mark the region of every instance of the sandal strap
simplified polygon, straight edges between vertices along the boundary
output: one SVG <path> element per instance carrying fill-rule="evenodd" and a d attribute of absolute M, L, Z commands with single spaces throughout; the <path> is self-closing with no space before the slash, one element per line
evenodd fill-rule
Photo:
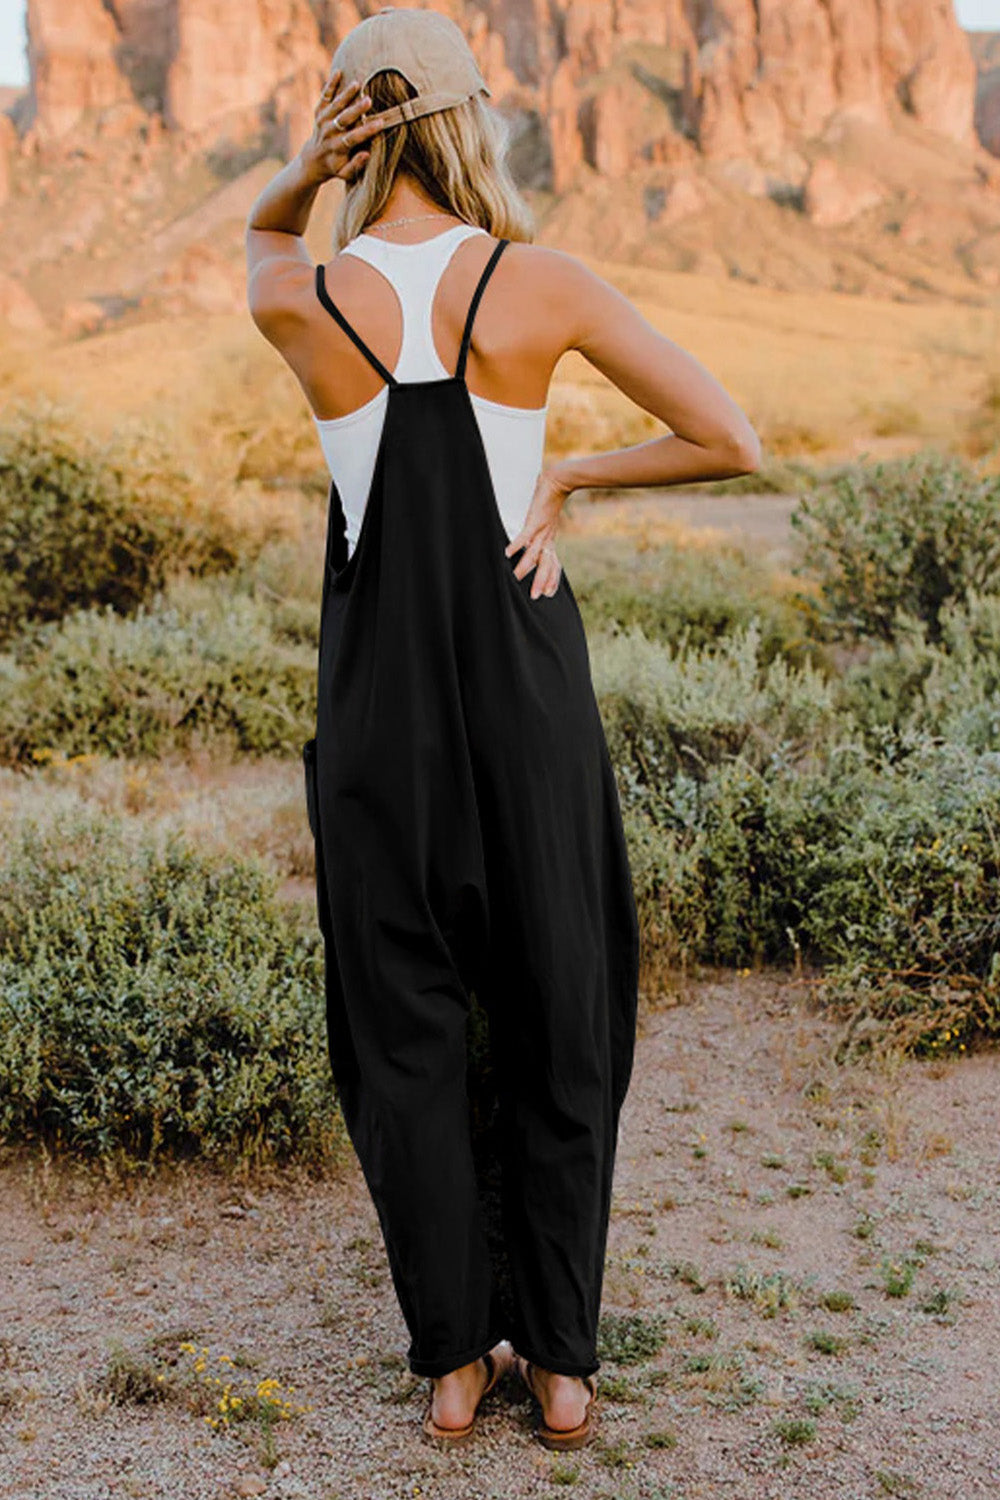
<path fill-rule="evenodd" d="M 479 1399 L 480 1403 L 492 1390 L 498 1381 L 501 1370 L 500 1364 L 491 1351 L 485 1351 L 482 1357 L 487 1367 L 487 1380 Z"/>

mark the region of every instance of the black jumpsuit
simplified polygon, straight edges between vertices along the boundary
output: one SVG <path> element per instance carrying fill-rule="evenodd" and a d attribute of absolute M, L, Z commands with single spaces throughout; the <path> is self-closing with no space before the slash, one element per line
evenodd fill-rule
<path fill-rule="evenodd" d="M 319 924 L 324 938 L 328 1050 L 343 1115 L 379 1219 L 393 1283 L 411 1339 L 407 1358 L 414 1373 L 437 1377 L 470 1362 L 506 1337 L 523 1356 L 550 1370 L 580 1376 L 598 1369 L 597 1332 L 619 1113 L 632 1071 L 638 982 L 638 923 L 615 780 L 593 687 L 582 619 L 565 570 L 554 595 L 529 598 L 533 572 L 518 580 L 495 495 L 465 371 L 475 311 L 507 240 L 498 242 L 469 306 L 456 372 L 452 377 L 398 383 L 329 299 L 320 264 L 315 281 L 319 299 L 390 387 L 375 468 L 357 545 L 348 560 L 343 508 L 332 484 L 320 628 L 316 734 L 303 749 L 308 807 L 315 841 Z M 498 1100 L 497 1165 L 510 1301 L 499 1298 L 470 1128 L 466 1037 L 473 993 L 489 1020 L 489 1051 Z"/>

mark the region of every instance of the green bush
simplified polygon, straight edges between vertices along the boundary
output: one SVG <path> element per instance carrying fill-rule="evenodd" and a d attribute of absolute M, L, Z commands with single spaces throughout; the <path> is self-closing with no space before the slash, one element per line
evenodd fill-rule
<path fill-rule="evenodd" d="M 651 808 L 628 808 L 626 818 L 639 916 L 647 942 L 675 965 L 703 961 L 732 965 L 803 960 L 826 967 L 829 995 L 862 1007 L 875 1025 L 889 1020 L 915 1049 L 933 1049 L 946 1028 L 953 1043 L 976 1035 L 1000 1037 L 1000 878 L 994 839 L 1000 816 L 1000 759 L 925 742 L 896 767 L 877 762 L 858 746 L 841 746 L 812 770 L 778 765 L 757 771 L 738 759 L 714 768 L 704 781 L 679 776 Z"/>
<path fill-rule="evenodd" d="M 952 746 L 922 742 L 899 765 L 873 764 L 868 758 L 839 762 L 836 791 L 825 799 L 839 810 L 837 838 L 828 837 L 808 852 L 817 870 L 802 916 L 802 933 L 819 956 L 838 965 L 858 961 L 882 970 L 989 976 L 1000 937 L 998 870 L 993 831 L 1000 811 L 1000 756 L 973 755 Z M 815 831 L 809 811 L 821 789 L 812 778 L 801 778 L 793 800 L 785 789 L 783 801 L 797 810 L 791 824 L 799 823 L 805 836 Z"/>
<path fill-rule="evenodd" d="M 907 721 L 889 745 L 839 702 L 840 688 L 812 669 L 761 663 L 755 629 L 732 635 L 715 649 L 669 651 L 633 630 L 592 642 L 595 683 L 619 782 L 645 954 L 658 965 L 810 962 L 828 969 L 830 997 L 850 997 L 852 985 L 870 1025 L 884 1024 L 915 1047 L 933 1048 L 940 1036 L 1000 1035 L 1000 876 L 992 829 L 1000 823 L 1000 751 L 983 748 L 988 729 L 1000 715 L 995 697 L 1000 654 L 983 646 L 1000 634 L 1000 600 L 989 599 L 943 613 L 944 647 L 922 646 L 932 660 L 910 702 Z M 867 706 L 854 684 L 855 702 Z"/>
<path fill-rule="evenodd" d="M 787 932 L 797 913 L 788 911 L 788 886 L 760 878 L 754 830 L 764 825 L 761 798 L 769 780 L 787 770 L 792 782 L 809 764 L 824 760 L 828 749 L 855 731 L 849 718 L 837 712 L 834 686 L 814 667 L 764 661 L 756 622 L 710 647 L 667 647 L 649 640 L 636 628 L 591 640 L 593 676 L 625 814 L 635 888 L 647 951 L 669 966 L 701 961 L 744 964 L 763 957 L 786 961 L 795 951 Z"/>
<path fill-rule="evenodd" d="M 845 813 L 837 835 L 811 851 L 813 878 L 801 891 L 809 899 L 800 924 L 803 943 L 826 964 L 826 997 L 841 1004 L 849 1020 L 842 1047 L 859 1050 L 875 1042 L 928 1053 L 962 1050 L 975 1038 L 1000 1038 L 1000 863 L 997 856 L 996 829 L 1000 813 L 1000 754 L 973 754 L 962 748 L 926 739 L 914 741 L 897 764 L 859 762 L 835 787 Z M 797 800 L 810 799 L 830 790 L 806 784 L 795 787 Z"/>
<path fill-rule="evenodd" d="M 7 843 L 0 868 L 0 1130 L 4 1135 L 134 1164 L 167 1154 L 198 1156 L 219 1162 L 324 1159 L 344 1144 L 325 1044 L 321 940 L 312 922 L 306 927 L 276 901 L 275 883 L 257 863 L 206 859 L 175 835 L 163 841 L 132 835 L 115 819 L 83 813 L 46 829 L 28 822 Z"/>
<path fill-rule="evenodd" d="M 777 753 L 798 755 L 840 733 L 834 689 L 816 667 L 790 665 L 782 658 L 764 660 L 759 623 L 753 621 L 712 645 L 692 647 L 683 641 L 671 648 L 649 640 L 638 626 L 592 640 L 591 657 L 595 687 L 600 699 L 612 754 L 628 786 L 658 789 L 682 770 L 703 777 L 707 768 L 738 755 L 755 765 Z"/>
<path fill-rule="evenodd" d="M 107 606 L 125 614 L 153 595 L 175 571 L 207 573 L 230 568 L 247 551 L 248 541 L 218 509 L 206 504 L 195 477 L 181 465 L 167 443 L 149 430 L 121 431 L 113 440 L 99 440 L 78 429 L 70 411 L 51 404 L 16 408 L 0 429 L 0 639 L 7 638 L 27 621 L 54 621 L 80 606 Z"/>
<path fill-rule="evenodd" d="M 633 803 L 625 812 L 637 905 L 647 947 L 669 964 L 684 967 L 697 962 L 744 966 L 764 962 L 789 963 L 810 940 L 802 925 L 815 887 L 824 877 L 815 860 L 840 842 L 847 819 L 839 800 L 845 785 L 834 778 L 813 778 L 803 804 L 797 799 L 807 777 L 775 766 L 759 771 L 738 758 L 712 768 L 703 780 L 679 774 L 643 806 Z M 809 957 L 823 959 L 810 943 Z"/>
<path fill-rule="evenodd" d="M 922 621 L 932 642 L 940 637 L 942 610 L 950 603 L 963 601 L 972 593 L 1000 592 L 1000 476 L 980 477 L 964 460 L 929 449 L 906 458 L 872 465 L 848 465 L 814 494 L 803 498 L 791 521 L 805 541 L 801 569 L 820 582 L 819 616 L 832 636 L 895 640 L 902 615 Z"/>
<path fill-rule="evenodd" d="M 314 649 L 279 642 L 273 637 L 270 610 L 259 600 L 215 582 L 188 580 L 129 617 L 118 617 L 111 609 L 80 611 L 56 624 L 39 627 L 24 635 L 0 661 L 0 760 L 39 760 L 53 753 L 149 756 L 221 736 L 236 750 L 253 753 L 298 752 L 314 720 L 316 666 Z"/>
<path fill-rule="evenodd" d="M 292 541 L 286 538 L 269 540 L 257 555 L 241 564 L 226 580 L 226 585 L 250 594 L 267 604 L 274 638 L 283 643 L 310 647 L 315 657 L 318 646 L 322 576 L 324 562 L 326 512 L 318 507 L 309 517 L 301 535 Z"/>
<path fill-rule="evenodd" d="M 866 728 L 870 745 L 893 748 L 893 754 L 904 753 L 906 741 L 928 734 L 971 750 L 1000 750 L 1000 595 L 968 595 L 963 603 L 954 602 L 942 608 L 938 641 L 931 641 L 924 623 L 900 615 L 894 643 L 880 646 L 846 671 L 839 697 L 845 708 Z"/>
<path fill-rule="evenodd" d="M 816 643 L 811 637 L 811 605 L 795 596 L 767 570 L 730 547 L 709 551 L 666 545 L 634 554 L 608 545 L 601 560 L 581 550 L 578 563 L 571 544 L 564 549 L 582 616 L 588 633 L 637 625 L 649 639 L 671 645 L 683 642 L 691 646 L 707 646 L 755 620 L 759 628 L 762 657 L 769 661 L 781 655 L 796 663 L 819 655 Z"/>

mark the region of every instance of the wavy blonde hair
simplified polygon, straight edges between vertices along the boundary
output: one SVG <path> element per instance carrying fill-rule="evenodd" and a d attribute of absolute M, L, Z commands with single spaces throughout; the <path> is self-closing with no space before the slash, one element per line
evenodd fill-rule
<path fill-rule="evenodd" d="M 515 185 L 507 163 L 511 132 L 506 121 L 477 94 L 459 105 L 406 121 L 373 136 L 366 145 L 370 154 L 361 175 L 347 186 L 333 224 L 333 247 L 336 252 L 381 214 L 398 172 L 408 172 L 437 206 L 498 237 L 531 242 L 537 229 L 533 213 Z M 372 115 L 414 96 L 415 91 L 399 71 L 385 69 L 372 77 L 365 91 L 372 99 Z"/>

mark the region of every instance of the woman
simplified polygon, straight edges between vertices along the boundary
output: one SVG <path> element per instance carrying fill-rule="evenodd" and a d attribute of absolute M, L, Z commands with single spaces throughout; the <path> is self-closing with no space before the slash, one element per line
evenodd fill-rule
<path fill-rule="evenodd" d="M 317 909 L 326 944 L 328 1039 L 339 1100 L 380 1220 L 396 1293 L 411 1336 L 409 1367 L 432 1381 L 423 1433 L 440 1443 L 469 1437 L 479 1403 L 516 1351 L 521 1374 L 542 1409 L 536 1435 L 549 1447 L 578 1447 L 593 1435 L 597 1326 L 619 1111 L 631 1076 L 638 970 L 638 928 L 615 784 L 593 691 L 580 612 L 553 545 L 563 503 L 579 487 L 665 485 L 751 471 L 759 462 L 758 438 L 741 410 L 700 363 L 653 329 L 626 298 L 572 255 L 532 244 L 532 219 L 505 166 L 502 122 L 482 100 L 487 88 L 457 25 L 434 12 L 385 9 L 357 25 L 338 47 L 308 143 L 262 192 L 248 217 L 249 307 L 258 327 L 292 367 L 309 402 L 332 477 L 320 635 L 317 734 L 305 749 L 309 817 L 317 842 Z M 670 436 L 595 456 L 542 465 L 547 390 L 555 364 L 575 348 L 636 402 L 671 426 Z M 465 1046 L 471 993 L 484 1004 L 500 1103 L 503 1231 L 513 1302 L 501 1298 L 487 1238 L 481 1181 L 470 1142 Z M 319 186 L 336 177 L 347 184 L 335 223 L 333 259 L 314 267 L 302 238 Z"/>

